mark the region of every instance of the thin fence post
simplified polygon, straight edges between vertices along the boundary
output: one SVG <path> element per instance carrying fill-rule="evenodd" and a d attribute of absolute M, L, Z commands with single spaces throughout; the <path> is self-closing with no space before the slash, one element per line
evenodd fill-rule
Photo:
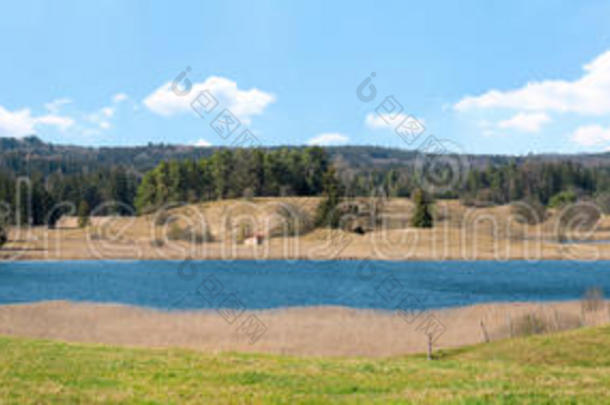
<path fill-rule="evenodd" d="M 427 358 L 428 360 L 432 360 L 432 333 L 428 333 L 426 334 L 427 336 Z"/>
<path fill-rule="evenodd" d="M 484 342 L 487 343 L 490 341 L 488 333 L 484 323 L 482 319 L 480 322 L 480 324 L 482 331 L 484 339 Z"/>

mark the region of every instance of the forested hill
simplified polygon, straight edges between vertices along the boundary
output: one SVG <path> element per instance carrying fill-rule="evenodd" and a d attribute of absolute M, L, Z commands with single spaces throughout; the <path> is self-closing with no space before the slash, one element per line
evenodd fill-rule
<path fill-rule="evenodd" d="M 21 139 L 0 138 L 0 204 L 10 212 L 1 221 L 52 225 L 59 216 L 70 211 L 64 203 L 86 214 L 106 215 L 113 213 L 125 215 L 152 210 L 174 201 L 195 202 L 228 198 L 289 195 L 304 196 L 325 195 L 332 191 L 336 198 L 370 196 L 372 191 L 381 191 L 391 197 L 406 197 L 428 180 L 433 182 L 432 195 L 437 198 L 459 198 L 466 204 L 500 204 L 527 199 L 542 204 L 586 198 L 604 202 L 604 211 L 610 212 L 610 153 L 582 155 L 531 155 L 527 156 L 473 155 L 452 156 L 450 160 L 461 163 L 457 166 L 444 164 L 445 159 L 419 159 L 417 151 L 366 146 L 311 147 L 299 146 L 252 149 L 237 149 L 157 144 L 134 147 L 87 147 L 47 144 L 34 136 Z M 28 176 L 27 188 L 23 186 L 21 176 Z"/>
<path fill-rule="evenodd" d="M 125 147 L 87 147 L 46 143 L 34 136 L 19 139 L 11 138 L 0 138 L 0 170 L 22 175 L 37 173 L 44 176 L 53 173 L 71 174 L 88 172 L 99 169 L 108 169 L 119 165 L 142 172 L 152 169 L 165 160 L 199 159 L 211 156 L 219 147 L 198 147 L 187 145 L 153 144 Z M 414 150 L 370 146 L 334 146 L 325 148 L 330 159 L 341 166 L 351 168 L 384 169 L 403 166 L 412 164 L 417 154 Z M 471 167 L 484 167 L 490 164 L 501 165 L 511 162 L 520 163 L 530 160 L 538 163 L 549 162 L 571 161 L 587 167 L 596 166 L 610 166 L 610 153 L 563 155 L 531 155 L 518 157 L 501 155 L 467 155 Z M 289 149 L 303 149 L 303 146 L 288 146 Z M 272 147 L 276 149 L 283 147 Z"/>
<path fill-rule="evenodd" d="M 58 145 L 44 142 L 33 136 L 20 139 L 10 138 L 0 138 L 0 170 L 9 171 L 15 174 L 25 174 L 38 173 L 44 175 L 59 172 L 66 174 L 80 173 L 119 166 L 145 171 L 152 169 L 161 161 L 175 159 L 179 160 L 188 158 L 197 159 L 210 156 L 214 152 L 214 148 L 199 148 L 191 146 L 171 145 L 160 144 L 129 147 L 88 147 L 69 145 Z"/>

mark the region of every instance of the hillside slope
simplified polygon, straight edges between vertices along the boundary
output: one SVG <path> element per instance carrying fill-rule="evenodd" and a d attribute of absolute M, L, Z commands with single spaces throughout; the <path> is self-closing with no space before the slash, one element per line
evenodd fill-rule
<path fill-rule="evenodd" d="M 572 331 L 556 335 L 540 336 L 503 341 L 444 352 L 435 361 L 427 361 L 422 355 L 377 360 L 354 358 L 304 358 L 236 353 L 215 355 L 176 349 L 132 349 L 93 345 L 69 344 L 38 340 L 0 337 L 0 403 L 309 403 L 586 403 L 597 404 L 610 402 L 610 327 Z"/>

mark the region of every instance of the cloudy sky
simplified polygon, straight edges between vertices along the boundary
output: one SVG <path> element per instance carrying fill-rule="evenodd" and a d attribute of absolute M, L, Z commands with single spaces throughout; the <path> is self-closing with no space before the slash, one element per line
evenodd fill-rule
<path fill-rule="evenodd" d="M 610 150 L 610 1 L 525 1 L 335 2 L 323 1 L 293 2 L 281 1 L 201 2 L 102 1 L 97 4 L 82 1 L 10 2 L 0 12 L 0 137 L 36 134 L 46 141 L 92 145 L 130 145 L 161 142 L 206 145 L 230 145 L 245 130 L 264 145 L 295 144 L 363 144 L 415 149 L 430 135 L 450 140 L 464 150 L 472 153 L 591 152 Z M 216 117 L 228 110 L 235 124 L 229 133 L 213 129 Z M 399 132 L 409 122 L 410 138 Z"/>

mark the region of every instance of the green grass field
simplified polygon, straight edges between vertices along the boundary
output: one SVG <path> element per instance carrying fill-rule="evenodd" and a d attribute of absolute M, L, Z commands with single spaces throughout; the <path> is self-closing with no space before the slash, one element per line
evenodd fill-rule
<path fill-rule="evenodd" d="M 408 356 L 388 359 L 340 358 L 302 358 L 283 356 L 228 353 L 217 355 L 177 349 L 138 349 L 82 344 L 72 344 L 30 339 L 0 337 L 0 403 L 265 403 L 534 403 L 610 403 L 610 327 L 577 330 L 556 335 L 538 336 L 497 342 L 438 353 L 436 361 L 428 361 L 422 356 Z"/>

